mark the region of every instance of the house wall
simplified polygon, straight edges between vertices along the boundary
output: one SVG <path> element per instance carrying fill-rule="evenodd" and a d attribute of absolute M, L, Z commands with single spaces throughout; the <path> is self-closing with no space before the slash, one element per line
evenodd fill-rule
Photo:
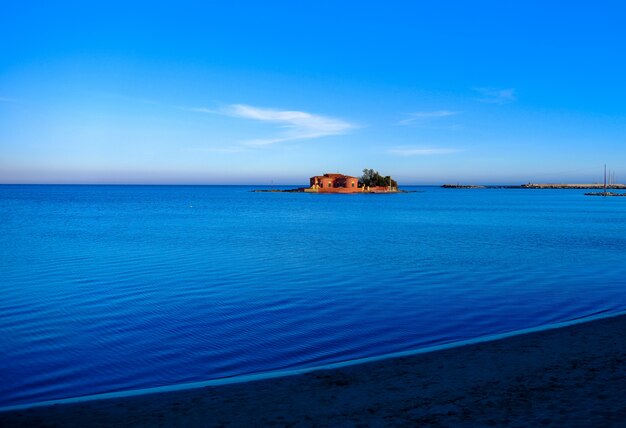
<path fill-rule="evenodd" d="M 329 174 L 322 176 L 315 176 L 310 178 L 310 186 L 313 188 L 317 183 L 320 187 L 316 189 L 317 192 L 330 193 L 354 193 L 363 191 L 358 186 L 358 177 L 345 176 L 340 174 Z"/>

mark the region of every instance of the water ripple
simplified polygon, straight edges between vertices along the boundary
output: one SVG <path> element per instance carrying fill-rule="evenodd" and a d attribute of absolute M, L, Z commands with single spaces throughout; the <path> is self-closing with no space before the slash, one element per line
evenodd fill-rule
<path fill-rule="evenodd" d="M 50 399 L 203 380 L 278 369 L 314 366 L 473 338 L 625 309 L 626 205 L 583 196 L 575 191 L 518 192 L 514 191 L 455 192 L 429 187 L 424 192 L 389 197 L 251 193 L 247 187 L 173 186 L 0 186 L 1 217 L 0 283 L 0 406 Z"/>

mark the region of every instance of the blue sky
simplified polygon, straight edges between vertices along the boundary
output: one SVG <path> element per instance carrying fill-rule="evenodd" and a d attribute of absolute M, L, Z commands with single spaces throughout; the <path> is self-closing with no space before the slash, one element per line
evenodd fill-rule
<path fill-rule="evenodd" d="M 301 184 L 314 174 L 337 171 L 358 176 L 364 167 L 393 175 L 402 184 L 564 182 L 600 181 L 604 162 L 615 171 L 617 181 L 626 181 L 626 25 L 626 7 L 618 2 L 446 2 L 325 2 L 180 2 L 3 2 L 0 6 L 0 156 L 0 183 L 112 183 Z"/>

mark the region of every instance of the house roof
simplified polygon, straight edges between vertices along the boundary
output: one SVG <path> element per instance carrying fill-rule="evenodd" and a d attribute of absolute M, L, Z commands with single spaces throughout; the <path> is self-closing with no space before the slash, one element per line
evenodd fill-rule
<path fill-rule="evenodd" d="M 324 175 L 320 176 L 314 176 L 310 178 L 326 178 L 335 179 L 339 178 L 348 179 L 358 179 L 357 177 L 336 173 L 325 173 Z"/>

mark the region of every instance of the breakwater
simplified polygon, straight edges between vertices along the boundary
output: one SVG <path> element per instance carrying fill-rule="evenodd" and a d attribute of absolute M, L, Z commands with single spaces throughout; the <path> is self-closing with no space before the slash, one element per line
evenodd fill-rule
<path fill-rule="evenodd" d="M 529 184 L 515 185 L 472 185 L 450 184 L 445 184 L 440 187 L 444 188 L 465 189 L 474 189 L 478 188 L 485 189 L 604 189 L 604 184 L 543 184 L 527 183 Z M 605 186 L 608 189 L 626 189 L 626 184 L 613 184 Z"/>
<path fill-rule="evenodd" d="M 585 193 L 586 196 L 604 196 L 617 197 L 626 196 L 626 193 L 605 192 L 604 192 L 588 192 L 590 193 Z"/>
<path fill-rule="evenodd" d="M 596 184 L 598 183 L 590 184 L 532 184 L 531 183 L 520 186 L 521 188 L 540 189 L 603 189 L 605 184 Z M 626 189 L 626 184 L 612 184 L 605 187 L 608 189 Z"/>

